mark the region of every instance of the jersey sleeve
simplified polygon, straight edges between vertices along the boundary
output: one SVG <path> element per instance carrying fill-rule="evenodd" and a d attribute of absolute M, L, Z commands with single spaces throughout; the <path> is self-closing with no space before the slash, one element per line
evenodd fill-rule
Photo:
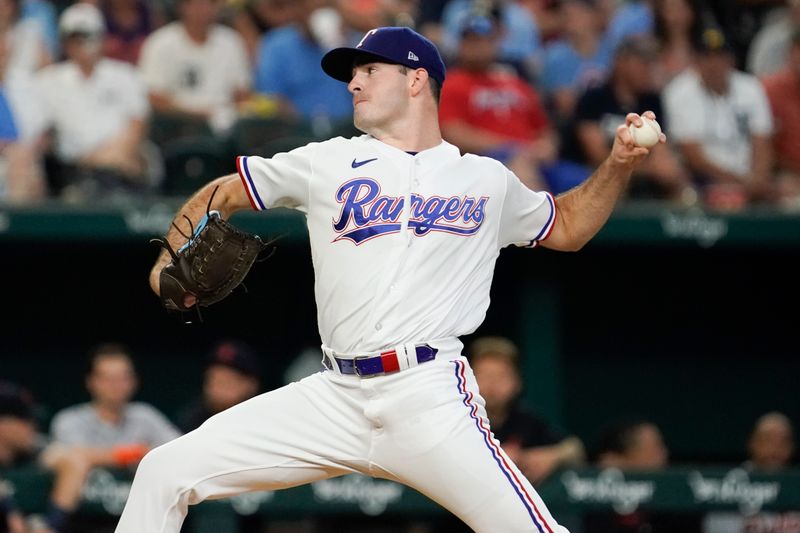
<path fill-rule="evenodd" d="M 255 156 L 239 156 L 236 161 L 238 173 L 254 209 L 261 210 L 277 207 L 295 208 L 303 212 L 307 211 L 310 182 L 313 171 L 313 155 L 315 142 L 285 153 L 280 153 L 270 158 Z"/>
<path fill-rule="evenodd" d="M 506 188 L 498 238 L 500 249 L 512 244 L 521 247 L 534 247 L 549 236 L 554 226 L 556 217 L 555 201 L 551 193 L 531 191 L 511 172 L 505 169 Z"/>

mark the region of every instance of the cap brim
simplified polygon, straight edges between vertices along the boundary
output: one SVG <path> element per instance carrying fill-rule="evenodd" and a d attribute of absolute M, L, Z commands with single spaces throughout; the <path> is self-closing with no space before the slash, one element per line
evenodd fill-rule
<path fill-rule="evenodd" d="M 324 72 L 333 78 L 343 82 L 348 83 L 353 79 L 353 67 L 357 58 L 362 57 L 372 58 L 377 62 L 382 62 L 395 63 L 395 61 L 383 56 L 355 48 L 350 48 L 345 47 L 333 49 L 324 55 L 321 61 L 321 65 Z"/>

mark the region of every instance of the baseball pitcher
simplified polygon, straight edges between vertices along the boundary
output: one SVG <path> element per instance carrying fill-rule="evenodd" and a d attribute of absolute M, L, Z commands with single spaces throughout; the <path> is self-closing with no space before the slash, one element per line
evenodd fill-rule
<path fill-rule="evenodd" d="M 237 157 L 238 174 L 221 177 L 198 191 L 180 210 L 175 221 L 190 219 L 195 230 L 185 237 L 175 228 L 165 237 L 165 248 L 151 272 L 151 286 L 169 308 L 185 310 L 219 300 L 211 281 L 197 278 L 217 269 L 215 255 L 222 252 L 226 264 L 236 264 L 237 273 L 218 276 L 225 295 L 252 263 L 253 251 L 263 246 L 234 235 L 232 247 L 218 225 L 238 210 L 290 207 L 306 214 L 315 273 L 315 293 L 324 360 L 324 371 L 247 401 L 213 417 L 196 430 L 149 452 L 140 464 L 117 533 L 178 533 L 190 505 L 247 491 L 282 489 L 355 472 L 403 483 L 430 497 L 480 533 L 566 532 L 491 434 L 483 402 L 458 338 L 476 330 L 486 313 L 495 262 L 501 249 L 510 245 L 577 251 L 601 229 L 637 165 L 649 152 L 635 144 L 628 126 L 642 124 L 641 116 L 631 113 L 619 127 L 609 156 L 584 184 L 558 197 L 528 189 L 498 161 L 461 152 L 441 138 L 437 115 L 438 95 L 445 78 L 445 66 L 434 44 L 408 28 L 386 27 L 369 31 L 357 47 L 332 49 L 322 60 L 323 71 L 346 84 L 353 97 L 354 123 L 365 135 L 310 144 L 269 159 L 253 156 Z M 209 227 L 215 242 L 207 244 Z"/>

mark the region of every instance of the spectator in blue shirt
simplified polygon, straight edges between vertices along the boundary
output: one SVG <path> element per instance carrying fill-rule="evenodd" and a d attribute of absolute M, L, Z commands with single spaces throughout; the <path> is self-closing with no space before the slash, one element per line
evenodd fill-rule
<path fill-rule="evenodd" d="M 541 57 L 542 47 L 539 29 L 531 13 L 516 2 L 504 0 L 487 1 L 482 8 L 473 0 L 451 0 L 446 6 L 442 14 L 443 35 L 442 40 L 443 52 L 452 59 L 456 56 L 465 19 L 476 14 L 476 11 L 496 11 L 505 30 L 499 46 L 499 61 L 514 66 L 520 75 L 530 80 L 535 78 Z M 486 16 L 490 14 L 485 12 L 479 14 Z"/>
<path fill-rule="evenodd" d="M 571 117 L 577 100 L 583 91 L 603 83 L 608 75 L 613 51 L 603 37 L 601 13 L 593 0 L 564 0 L 560 7 L 563 32 L 562 38 L 547 46 L 544 53 L 544 64 L 540 81 L 543 89 L 553 108 L 557 121 L 561 122 Z"/>
<path fill-rule="evenodd" d="M 271 30 L 262 40 L 257 55 L 255 75 L 255 91 L 280 99 L 286 114 L 298 116 L 307 120 L 314 120 L 321 117 L 333 121 L 344 120 L 352 115 L 352 98 L 345 85 L 329 77 L 319 68 L 320 62 L 327 49 L 315 39 L 310 23 L 311 16 L 318 3 L 314 0 L 299 0 L 303 5 L 299 19 L 295 24 Z"/>

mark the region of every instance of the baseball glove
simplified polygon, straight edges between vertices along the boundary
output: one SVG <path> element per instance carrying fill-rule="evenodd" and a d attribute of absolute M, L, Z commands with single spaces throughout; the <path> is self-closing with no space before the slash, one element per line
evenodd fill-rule
<path fill-rule="evenodd" d="M 199 307 L 212 305 L 227 297 L 243 280 L 258 257 L 272 242 L 264 243 L 259 236 L 240 230 L 221 218 L 218 211 L 210 211 L 210 200 L 205 215 L 196 228 L 191 228 L 191 236 L 187 236 L 173 223 L 174 227 L 188 240 L 176 253 L 166 239 L 154 239 L 150 242 L 157 243 L 168 251 L 173 260 L 163 268 L 160 274 L 160 294 L 163 305 L 169 310 L 188 311 L 192 306 L 187 307 L 184 303 L 187 295 L 193 295 L 197 301 L 194 305 L 199 315 Z"/>

